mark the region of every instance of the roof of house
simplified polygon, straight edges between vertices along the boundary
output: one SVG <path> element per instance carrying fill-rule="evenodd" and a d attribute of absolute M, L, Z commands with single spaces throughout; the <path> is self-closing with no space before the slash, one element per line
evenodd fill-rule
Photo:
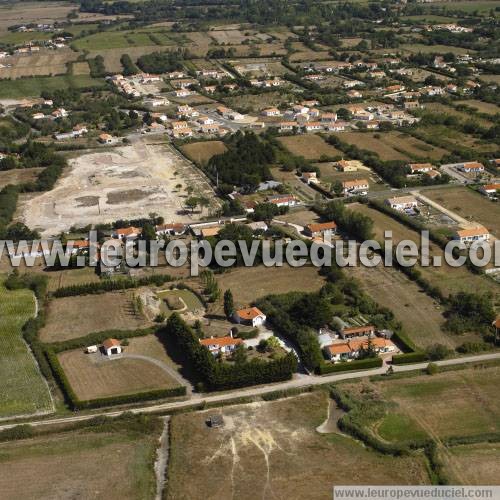
<path fill-rule="evenodd" d="M 395 197 L 387 199 L 387 200 L 391 205 L 394 204 L 412 204 L 417 203 L 417 201 L 415 197 L 411 196 L 401 196 L 399 197 Z"/>
<path fill-rule="evenodd" d="M 292 195 L 274 195 L 267 198 L 267 202 L 272 203 L 278 203 L 295 201 L 296 197 Z"/>
<path fill-rule="evenodd" d="M 342 332 L 345 335 L 360 333 L 368 331 L 374 331 L 375 329 L 373 325 L 363 325 L 365 326 L 357 327 L 348 327 L 343 329 Z"/>
<path fill-rule="evenodd" d="M 482 164 L 478 162 L 467 162 L 463 164 L 464 168 L 474 169 L 478 169 L 483 170 L 484 168 L 483 164 Z"/>
<path fill-rule="evenodd" d="M 313 233 L 326 230 L 332 229 L 336 229 L 337 225 L 334 221 L 329 221 L 331 222 L 308 224 L 306 227 L 309 231 Z"/>
<path fill-rule="evenodd" d="M 105 340 L 104 340 L 102 345 L 105 349 L 109 349 L 115 347 L 121 346 L 121 342 L 118 340 L 113 338 L 109 338 Z"/>
<path fill-rule="evenodd" d="M 361 186 L 365 186 L 369 185 L 369 184 L 368 180 L 364 179 L 356 179 L 352 180 L 347 180 L 342 182 L 342 186 L 345 188 L 357 187 Z"/>
<path fill-rule="evenodd" d="M 486 191 L 493 191 L 500 190 L 500 183 L 496 183 L 498 184 L 488 184 L 483 186 L 482 189 Z"/>
<path fill-rule="evenodd" d="M 457 235 L 462 238 L 465 237 L 470 237 L 479 236 L 487 234 L 489 234 L 489 232 L 485 227 L 481 226 L 477 226 L 477 227 L 467 229 L 459 230 L 457 231 Z"/>
<path fill-rule="evenodd" d="M 417 170 L 432 169 L 433 167 L 433 165 L 429 163 L 411 163 L 413 164 L 409 164 L 410 169 L 413 170 Z"/>
<path fill-rule="evenodd" d="M 247 320 L 251 320 L 259 316 L 265 316 L 263 312 L 259 309 L 256 307 L 249 307 L 251 308 L 247 308 L 241 309 L 236 311 L 237 315 L 242 319 Z"/>
<path fill-rule="evenodd" d="M 367 349 L 370 344 L 375 348 L 379 348 L 388 347 L 394 345 L 392 341 L 382 338 L 377 337 L 370 339 L 350 340 L 348 343 L 352 351 L 358 351 L 362 349 Z"/>
<path fill-rule="evenodd" d="M 185 229 L 185 224 L 181 223 L 170 223 L 166 224 L 156 225 L 155 229 L 156 231 L 173 230 L 180 231 Z"/>
<path fill-rule="evenodd" d="M 86 248 L 90 246 L 90 242 L 87 240 L 68 240 L 67 244 L 72 244 L 73 248 Z"/>
<path fill-rule="evenodd" d="M 209 227 L 201 229 L 201 233 L 203 237 L 208 237 L 215 236 L 220 232 L 221 228 L 221 226 L 216 226 L 212 227 Z"/>
<path fill-rule="evenodd" d="M 218 348 L 224 347 L 230 345 L 238 345 L 243 343 L 243 340 L 239 338 L 234 338 L 230 336 L 226 336 L 224 337 L 213 337 L 206 339 L 200 339 L 200 343 L 208 347 L 211 346 L 215 346 Z"/>
<path fill-rule="evenodd" d="M 337 343 L 339 344 L 334 344 L 327 346 L 327 348 L 330 352 L 330 353 L 334 355 L 350 353 L 352 351 L 351 350 L 348 343 Z"/>
<path fill-rule="evenodd" d="M 142 232 L 141 228 L 137 228 L 132 226 L 133 227 L 115 229 L 117 230 L 114 232 L 118 235 L 122 235 L 127 236 L 133 234 L 138 234 Z"/>

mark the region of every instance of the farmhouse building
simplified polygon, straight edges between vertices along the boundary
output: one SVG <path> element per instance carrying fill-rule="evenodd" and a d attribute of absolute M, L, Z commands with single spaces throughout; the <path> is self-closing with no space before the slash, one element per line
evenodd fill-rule
<path fill-rule="evenodd" d="M 484 171 L 484 167 L 481 163 L 477 162 L 468 162 L 458 165 L 458 169 L 466 173 L 480 173 Z"/>
<path fill-rule="evenodd" d="M 417 163 L 413 164 L 408 164 L 409 169 L 410 167 L 411 174 L 420 174 L 427 173 L 433 170 L 433 165 L 429 163 L 422 163 L 418 164 Z"/>
<path fill-rule="evenodd" d="M 368 350 L 370 346 L 377 354 L 396 352 L 396 345 L 390 340 L 383 338 L 374 338 L 372 339 L 351 340 L 347 342 L 332 344 L 324 347 L 323 351 L 328 359 L 333 362 L 348 361 L 358 358 L 362 350 Z"/>
<path fill-rule="evenodd" d="M 488 196 L 495 195 L 499 190 L 500 192 L 500 183 L 497 183 L 493 184 L 489 184 L 481 186 L 479 190 L 484 194 Z"/>
<path fill-rule="evenodd" d="M 141 228 L 137 228 L 132 226 L 132 227 L 116 229 L 112 234 L 113 238 L 117 238 L 121 240 L 131 240 L 135 239 L 141 234 L 142 230 Z"/>
<path fill-rule="evenodd" d="M 369 336 L 374 336 L 375 332 L 375 327 L 372 325 L 366 325 L 358 327 L 345 327 L 340 330 L 340 336 L 344 339 L 348 340 L 356 337 Z"/>
<path fill-rule="evenodd" d="M 105 353 L 108 356 L 116 355 L 122 353 L 122 348 L 121 344 L 119 340 L 113 338 L 109 338 L 104 341 L 102 345 Z"/>
<path fill-rule="evenodd" d="M 206 339 L 200 339 L 200 344 L 201 344 L 208 348 L 211 353 L 215 356 L 219 354 L 227 355 L 234 351 L 238 345 L 243 345 L 243 340 L 238 338 L 234 338 L 231 336 L 226 336 L 224 337 L 213 337 Z"/>
<path fill-rule="evenodd" d="M 329 234 L 335 233 L 337 226 L 333 220 L 329 222 L 321 223 L 315 223 L 306 225 L 304 229 L 304 234 L 312 238 L 324 235 Z"/>
<path fill-rule="evenodd" d="M 270 196 L 265 200 L 269 203 L 272 203 L 279 207 L 289 207 L 297 205 L 299 202 L 295 196 L 291 195 L 275 195 L 274 196 Z"/>
<path fill-rule="evenodd" d="M 455 234 L 453 239 L 458 240 L 466 244 L 475 242 L 476 241 L 488 241 L 490 237 L 488 230 L 482 226 L 476 226 L 478 227 L 468 229 L 458 230 Z"/>
<path fill-rule="evenodd" d="M 157 236 L 166 235 L 176 236 L 184 234 L 186 230 L 186 225 L 179 223 L 171 223 L 169 224 L 163 224 L 155 226 L 155 232 Z"/>
<path fill-rule="evenodd" d="M 354 172 L 356 171 L 363 166 L 362 162 L 361 162 L 357 160 L 346 160 L 343 159 L 333 164 L 339 171 L 346 172 Z"/>
<path fill-rule="evenodd" d="M 368 180 L 364 179 L 357 179 L 353 180 L 347 180 L 342 182 L 343 193 L 346 195 L 353 194 L 359 194 L 366 193 L 369 188 L 369 184 Z"/>
<path fill-rule="evenodd" d="M 308 184 L 315 183 L 319 183 L 316 172 L 303 172 L 301 178 L 304 182 Z"/>
<path fill-rule="evenodd" d="M 400 211 L 408 209 L 417 208 L 418 204 L 417 199 L 412 196 L 402 196 L 386 199 L 385 203 L 394 209 Z"/>
<path fill-rule="evenodd" d="M 238 310 L 234 313 L 233 318 L 237 323 L 248 324 L 254 327 L 262 326 L 266 320 L 266 315 L 256 307 L 247 308 Z"/>
<path fill-rule="evenodd" d="M 110 134 L 104 133 L 102 134 L 100 134 L 98 139 L 100 143 L 107 144 L 112 143 L 113 139 L 113 138 Z"/>

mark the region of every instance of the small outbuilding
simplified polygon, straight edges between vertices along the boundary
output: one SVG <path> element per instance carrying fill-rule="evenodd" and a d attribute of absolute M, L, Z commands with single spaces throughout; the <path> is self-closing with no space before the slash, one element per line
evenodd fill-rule
<path fill-rule="evenodd" d="M 118 339 L 108 338 L 110 339 L 106 339 L 103 343 L 103 348 L 106 355 L 109 356 L 120 354 L 122 353 L 122 348 L 121 343 Z"/>
<path fill-rule="evenodd" d="M 219 415 L 213 415 L 208 418 L 206 422 L 209 427 L 212 428 L 218 428 L 223 426 L 224 424 L 224 420 L 222 415 L 218 414 Z"/>

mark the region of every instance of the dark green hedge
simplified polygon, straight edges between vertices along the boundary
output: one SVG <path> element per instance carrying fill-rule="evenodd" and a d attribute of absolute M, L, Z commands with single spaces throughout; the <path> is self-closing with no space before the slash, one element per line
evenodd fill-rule
<path fill-rule="evenodd" d="M 427 360 L 427 355 L 423 352 L 418 351 L 414 352 L 402 354 L 393 356 L 392 360 L 392 364 L 396 365 L 405 364 L 409 364 L 422 362 Z"/>
<path fill-rule="evenodd" d="M 363 370 L 373 368 L 377 368 L 382 366 L 383 362 L 382 358 L 377 357 L 375 358 L 369 358 L 361 360 L 356 360 L 351 362 L 329 363 L 326 362 L 321 364 L 319 368 L 319 373 L 322 375 L 337 372 L 357 370 Z"/>
<path fill-rule="evenodd" d="M 135 403 L 138 402 L 186 395 L 186 387 L 182 386 L 166 389 L 153 390 L 139 393 L 120 396 L 109 397 L 83 401 L 78 399 L 70 384 L 58 359 L 56 354 L 52 349 L 48 348 L 46 352 L 47 359 L 51 367 L 54 377 L 59 384 L 68 404 L 75 410 L 96 408 L 115 405 Z"/>

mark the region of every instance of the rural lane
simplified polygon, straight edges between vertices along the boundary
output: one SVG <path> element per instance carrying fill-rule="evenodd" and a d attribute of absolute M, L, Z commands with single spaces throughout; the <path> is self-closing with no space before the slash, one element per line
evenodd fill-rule
<path fill-rule="evenodd" d="M 116 417 L 127 411 L 137 414 L 142 413 L 167 413 L 172 410 L 187 409 L 194 407 L 202 403 L 213 404 L 230 402 L 239 398 L 261 396 L 275 391 L 323 385 L 344 380 L 361 378 L 369 376 L 385 374 L 387 370 L 386 366 L 379 368 L 361 371 L 345 372 L 323 376 L 302 375 L 289 381 L 262 386 L 254 386 L 250 388 L 224 393 L 203 396 L 199 395 L 193 395 L 193 399 L 173 402 L 168 402 L 133 408 L 126 410 L 110 410 L 82 415 L 75 414 L 70 416 L 41 420 L 23 421 L 22 423 L 38 427 L 56 424 L 67 424 L 89 420 L 97 416 Z M 500 352 L 444 360 L 434 362 L 440 366 L 446 366 L 500 359 Z M 427 368 L 428 362 L 394 366 L 394 373 L 413 371 Z M 8 429 L 20 424 L 20 422 L 13 424 L 0 425 L 0 431 Z"/>

